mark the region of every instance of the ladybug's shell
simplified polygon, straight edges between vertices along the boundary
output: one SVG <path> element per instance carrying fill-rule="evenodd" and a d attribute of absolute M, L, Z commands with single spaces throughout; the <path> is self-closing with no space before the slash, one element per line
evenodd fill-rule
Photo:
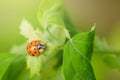
<path fill-rule="evenodd" d="M 27 51 L 30 56 L 38 56 L 39 52 L 38 45 L 40 45 L 40 41 L 39 40 L 35 40 L 31 42 L 27 45 Z"/>

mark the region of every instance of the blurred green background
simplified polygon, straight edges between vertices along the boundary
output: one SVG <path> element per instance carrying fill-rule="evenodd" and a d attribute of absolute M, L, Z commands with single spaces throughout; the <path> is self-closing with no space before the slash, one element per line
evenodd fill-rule
<path fill-rule="evenodd" d="M 21 22 L 23 19 L 27 19 L 31 22 L 32 22 L 33 25 L 38 26 L 37 15 L 36 16 L 38 8 L 40 1 L 38 0 L 16 0 L 18 1 L 14 0 L 0 0 L 0 43 L 1 47 L 0 50 L 1 52 L 5 52 L 8 51 L 11 47 L 11 46 L 15 44 L 19 44 L 25 41 L 24 37 L 20 35 L 19 31 L 20 33 L 19 27 L 21 23 Z"/>
<path fill-rule="evenodd" d="M 108 1 L 110 0 L 98 0 L 94 1 L 84 0 L 63 0 L 64 5 L 71 20 L 76 27 L 77 30 L 80 31 L 85 31 L 89 30 L 91 26 L 95 23 L 96 23 L 97 29 L 97 35 L 99 35 L 101 37 L 105 37 L 112 48 L 120 50 L 120 1 L 118 0 Z M 21 22 L 24 18 L 31 22 L 33 26 L 37 27 L 39 24 L 37 18 L 37 12 L 40 1 L 41 0 L 0 0 L 0 43 L 1 47 L 0 48 L 0 52 L 8 52 L 12 46 L 16 44 L 18 45 L 24 42 L 25 40 L 26 39 L 22 36 L 21 36 L 19 32 L 20 32 L 19 27 Z M 92 62 L 96 77 L 97 77 L 97 80 L 120 80 L 120 73 L 118 70 L 114 69 L 110 69 L 103 61 L 103 54 L 99 53 L 98 54 L 94 54 L 93 57 Z"/>

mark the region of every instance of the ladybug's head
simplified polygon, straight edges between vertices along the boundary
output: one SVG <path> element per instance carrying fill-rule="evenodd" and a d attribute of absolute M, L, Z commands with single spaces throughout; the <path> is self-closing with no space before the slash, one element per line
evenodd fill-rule
<path fill-rule="evenodd" d="M 45 51 L 46 45 L 41 43 L 38 45 L 38 49 L 40 53 L 43 53 L 44 49 Z"/>
<path fill-rule="evenodd" d="M 43 44 L 41 44 L 39 45 L 38 46 L 39 51 L 41 49 L 45 49 L 47 47 Z"/>

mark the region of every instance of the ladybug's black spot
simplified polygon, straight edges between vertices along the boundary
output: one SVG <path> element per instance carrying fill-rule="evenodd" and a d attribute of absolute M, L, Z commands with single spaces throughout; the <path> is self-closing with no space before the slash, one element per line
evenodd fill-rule
<path fill-rule="evenodd" d="M 33 49 L 36 50 L 36 48 Z"/>
<path fill-rule="evenodd" d="M 35 56 L 33 53 L 32 56 Z"/>
<path fill-rule="evenodd" d="M 31 51 L 28 52 L 31 53 Z"/>
<path fill-rule="evenodd" d="M 32 46 L 32 41 L 31 44 Z"/>
<path fill-rule="evenodd" d="M 35 52 L 34 52 L 35 54 L 37 53 Z"/>

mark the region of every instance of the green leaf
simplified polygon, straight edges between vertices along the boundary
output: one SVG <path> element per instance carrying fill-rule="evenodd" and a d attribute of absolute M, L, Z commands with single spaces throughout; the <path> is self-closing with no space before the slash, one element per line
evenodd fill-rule
<path fill-rule="evenodd" d="M 94 43 L 95 52 L 104 52 L 102 53 L 109 52 L 107 53 L 111 52 L 115 52 L 114 51 L 108 44 L 106 40 L 107 39 L 102 38 L 104 39 L 100 39 L 100 38 L 96 36 L 95 39 L 95 45 Z"/>
<path fill-rule="evenodd" d="M 38 75 L 36 75 L 31 78 L 30 75 L 30 71 L 26 69 L 23 69 L 19 76 L 17 80 L 42 80 L 39 78 L 42 78 Z M 10 80 L 15 80 L 13 79 L 12 79 Z"/>
<path fill-rule="evenodd" d="M 120 70 L 120 50 L 113 49 L 107 42 L 105 38 L 100 39 L 100 38 L 96 36 L 95 38 L 94 47 L 94 53 L 99 53 L 103 55 L 104 55 L 104 59 L 103 60 L 107 66 L 111 68 Z"/>
<path fill-rule="evenodd" d="M 59 52 L 55 55 L 47 60 L 47 62 L 45 62 L 43 69 L 41 73 L 41 77 L 42 76 L 41 80 L 60 80 L 58 79 L 63 80 L 62 77 L 61 73 L 62 75 L 61 71 L 63 70 L 61 70 L 62 60 L 62 51 Z M 59 78 L 59 79 L 56 78 L 60 77 Z"/>
<path fill-rule="evenodd" d="M 67 42 L 64 48 L 63 59 L 63 68 L 65 79 L 66 80 L 95 80 L 95 78 L 93 70 L 90 62 L 93 50 L 93 44 L 95 32 L 95 28 L 94 30 L 95 27 L 93 27 L 93 29 L 89 32 L 81 33 L 76 35 L 71 39 Z"/>
<path fill-rule="evenodd" d="M 2 79 L 3 80 L 17 80 L 22 71 L 26 68 L 25 56 L 17 56 L 12 62 L 11 64 L 4 75 Z"/>
<path fill-rule="evenodd" d="M 105 38 L 100 39 L 100 38 L 96 36 L 95 38 L 94 45 L 94 53 L 103 53 L 112 54 L 119 55 L 120 54 L 120 50 L 117 50 L 111 47 L 107 42 Z"/>
<path fill-rule="evenodd" d="M 43 32 L 42 30 L 44 36 L 42 37 L 45 37 L 46 41 L 45 39 L 46 42 L 51 42 L 53 45 L 58 46 L 63 46 L 64 43 L 66 39 L 67 38 L 65 37 L 70 38 L 70 36 L 68 30 L 65 28 L 64 21 L 63 22 L 61 11 L 62 11 L 61 0 L 52 0 L 54 1 L 46 0 L 41 0 L 39 9 L 38 14 L 38 19 L 40 23 L 41 27 L 42 25 L 43 30 Z"/>
<path fill-rule="evenodd" d="M 38 19 L 41 25 L 45 30 L 49 24 L 50 25 L 56 24 L 61 26 L 65 26 L 64 25 L 63 21 L 59 12 L 60 12 L 61 2 L 60 0 L 52 0 L 54 1 L 46 0 L 41 0 L 39 9 L 38 14 Z"/>
<path fill-rule="evenodd" d="M 11 63 L 14 59 L 16 56 L 11 54 L 4 53 L 0 53 L 0 80 L 1 80 L 3 76 L 9 67 Z"/>
<path fill-rule="evenodd" d="M 42 70 L 43 62 L 41 56 L 35 57 L 31 56 L 27 56 L 27 68 L 30 69 L 31 75 L 32 78 L 35 74 L 38 74 L 38 76 L 41 70 Z"/>
<path fill-rule="evenodd" d="M 112 55 L 108 55 L 104 58 L 104 62 L 111 68 L 120 70 L 120 56 Z"/>
<path fill-rule="evenodd" d="M 28 39 L 28 41 L 35 40 L 35 39 L 39 39 L 38 34 L 37 36 L 36 30 L 34 30 L 33 26 L 28 22 L 30 21 L 28 21 L 24 19 L 25 20 L 22 20 L 20 27 L 20 34 L 24 36 L 24 37 Z"/>
<path fill-rule="evenodd" d="M 10 53 L 19 55 L 23 55 L 27 54 L 26 45 L 27 47 L 27 42 L 25 42 L 19 45 L 16 45 L 12 46 L 11 50 L 10 48 Z"/>
<path fill-rule="evenodd" d="M 69 34 L 65 28 L 55 25 L 56 26 L 49 26 L 48 31 L 49 32 L 47 37 L 48 37 L 53 44 L 59 46 L 63 45 L 66 39 L 66 36 L 69 37 L 68 33 Z M 61 34 L 61 32 L 62 32 L 62 33 Z"/>

